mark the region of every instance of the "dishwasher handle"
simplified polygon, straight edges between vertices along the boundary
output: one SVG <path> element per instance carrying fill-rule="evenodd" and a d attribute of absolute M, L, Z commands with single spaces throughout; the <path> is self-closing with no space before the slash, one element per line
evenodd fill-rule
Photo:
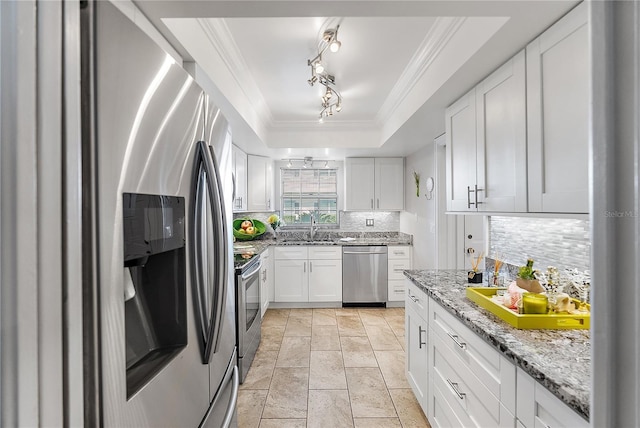
<path fill-rule="evenodd" d="M 389 254 L 386 252 L 361 252 L 347 251 L 343 251 L 343 254 L 347 254 L 364 255 L 378 255 Z"/>

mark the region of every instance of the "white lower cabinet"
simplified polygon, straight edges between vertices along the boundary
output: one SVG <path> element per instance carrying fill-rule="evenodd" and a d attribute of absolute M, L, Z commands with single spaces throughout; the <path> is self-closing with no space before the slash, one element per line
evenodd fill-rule
<path fill-rule="evenodd" d="M 270 300 L 270 296 L 274 293 L 272 292 L 273 284 L 273 277 L 272 258 L 270 254 L 270 250 L 267 248 L 260 256 L 262 265 L 261 266 L 260 276 L 261 316 L 263 316 L 268 308 Z"/>
<path fill-rule="evenodd" d="M 565 427 L 588 427 L 589 423 L 525 372 L 516 366 L 448 311 L 409 280 L 406 280 L 405 321 L 406 377 L 432 427 L 511 427 L 524 428 Z"/>
<path fill-rule="evenodd" d="M 342 302 L 342 256 L 341 247 L 319 247 L 287 246 L 285 247 L 274 247 L 275 293 L 274 302 Z"/>
<path fill-rule="evenodd" d="M 405 301 L 405 278 L 403 272 L 404 270 L 411 269 L 412 265 L 411 252 L 411 246 L 388 246 L 388 302 Z"/>
<path fill-rule="evenodd" d="M 523 369 L 517 368 L 517 405 L 518 427 L 529 428 L 585 428 L 590 426 L 588 422 L 551 393 L 522 370 Z"/>
<path fill-rule="evenodd" d="M 466 427 L 484 427 L 488 426 L 503 427 L 513 427 L 515 423 L 515 407 L 516 375 L 515 366 L 438 304 L 430 298 L 429 307 L 430 341 L 429 354 L 431 372 L 429 378 L 434 389 L 438 388 L 440 400 L 445 402 L 437 404 L 454 416 L 456 420 Z M 428 414 L 435 411 L 436 400 L 430 400 L 431 408 L 427 408 Z M 446 426 L 435 423 L 434 426 Z"/>
<path fill-rule="evenodd" d="M 416 397 L 426 414 L 428 379 L 428 331 L 427 320 L 425 316 L 428 312 L 427 306 L 428 302 L 427 297 L 406 279 L 407 283 L 406 287 L 405 316 L 405 338 L 406 342 L 405 363 L 405 371 L 407 380 L 413 391 Z"/>

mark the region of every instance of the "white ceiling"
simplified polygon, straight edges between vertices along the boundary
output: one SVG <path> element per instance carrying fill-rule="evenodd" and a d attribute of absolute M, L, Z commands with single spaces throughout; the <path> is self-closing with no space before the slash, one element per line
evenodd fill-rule
<path fill-rule="evenodd" d="M 330 18 L 230 18 L 213 20 L 215 24 L 226 25 L 267 104 L 273 123 L 280 126 L 296 123 L 316 122 L 321 108 L 320 96 L 324 93 L 322 85 L 309 86 L 310 68 L 306 61 L 317 56 L 319 39 L 325 29 L 335 28 L 335 24 L 325 24 L 338 21 Z M 340 20 L 339 40 L 343 43 L 338 53 L 326 51 L 322 58 L 327 72 L 336 77 L 336 86 L 344 100 L 343 110 L 327 121 L 375 121 L 379 112 L 394 86 L 427 35 L 435 19 L 431 17 L 407 17 L 392 19 L 377 17 L 349 17 Z"/>
<path fill-rule="evenodd" d="M 234 140 L 247 151 L 279 157 L 310 155 L 321 158 L 339 158 L 345 155 L 408 155 L 444 131 L 444 108 L 516 52 L 575 5 L 577 0 L 537 1 L 451 1 L 421 0 L 330 1 L 290 0 L 285 2 L 268 0 L 158 1 L 143 0 L 134 2 L 187 61 L 195 61 L 214 91 L 214 97 L 234 126 Z M 338 53 L 326 52 L 322 59 L 327 71 L 336 76 L 336 86 L 344 98 L 343 111 L 318 124 L 321 87 L 307 85 L 311 73 L 306 61 L 316 55 L 318 42 L 324 30 L 338 24 L 342 47 Z"/>

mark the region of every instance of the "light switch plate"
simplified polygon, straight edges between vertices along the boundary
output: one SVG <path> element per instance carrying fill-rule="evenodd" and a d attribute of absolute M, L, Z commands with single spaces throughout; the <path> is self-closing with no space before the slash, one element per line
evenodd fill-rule
<path fill-rule="evenodd" d="M 366 219 L 366 226 L 374 226 L 374 219 Z"/>

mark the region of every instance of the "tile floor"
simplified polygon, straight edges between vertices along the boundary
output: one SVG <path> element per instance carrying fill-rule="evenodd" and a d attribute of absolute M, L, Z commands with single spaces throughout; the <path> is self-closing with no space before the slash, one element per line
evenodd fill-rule
<path fill-rule="evenodd" d="M 405 378 L 404 329 L 404 308 L 343 308 L 337 309 L 268 309 L 263 320 L 261 344 L 245 381 L 240 387 L 238 402 L 239 428 L 338 427 L 430 427 Z"/>

